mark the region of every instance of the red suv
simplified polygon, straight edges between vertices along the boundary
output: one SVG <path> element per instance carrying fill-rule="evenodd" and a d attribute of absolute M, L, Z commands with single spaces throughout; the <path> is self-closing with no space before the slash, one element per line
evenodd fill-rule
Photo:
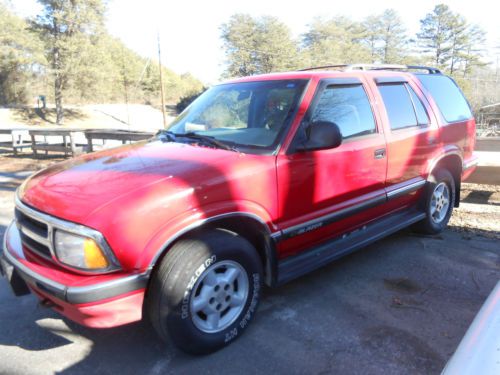
<path fill-rule="evenodd" d="M 330 71 L 311 70 L 241 78 L 210 88 L 152 140 L 81 156 L 55 165 L 33 175 L 17 190 L 15 219 L 5 233 L 2 267 L 17 296 L 33 291 L 43 303 L 75 321 L 90 327 L 112 327 L 139 320 L 146 314 L 161 337 L 168 338 L 185 351 L 202 354 L 219 349 L 240 336 L 254 317 L 263 284 L 277 286 L 412 224 L 425 233 L 437 233 L 446 226 L 454 207 L 458 206 L 461 181 L 474 171 L 475 122 L 469 105 L 454 81 L 433 68 L 410 66 L 329 66 Z"/>

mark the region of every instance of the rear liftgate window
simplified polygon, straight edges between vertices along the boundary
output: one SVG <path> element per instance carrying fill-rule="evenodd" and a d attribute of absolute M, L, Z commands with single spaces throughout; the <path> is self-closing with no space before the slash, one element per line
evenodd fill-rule
<path fill-rule="evenodd" d="M 419 74 L 418 77 L 425 88 L 429 91 L 439 108 L 444 119 L 449 123 L 463 121 L 472 118 L 472 113 L 469 104 L 456 84 L 451 78 L 443 75 L 435 75 Z"/>

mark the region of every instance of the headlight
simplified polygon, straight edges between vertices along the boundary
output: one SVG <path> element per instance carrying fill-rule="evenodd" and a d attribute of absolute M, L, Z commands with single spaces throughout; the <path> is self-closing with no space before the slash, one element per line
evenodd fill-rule
<path fill-rule="evenodd" d="M 69 266 L 85 269 L 93 270 L 100 269 L 104 269 L 109 266 L 109 262 L 104 253 L 94 239 L 77 235 L 60 230 L 55 230 L 54 249 L 59 260 L 59 261 Z"/>

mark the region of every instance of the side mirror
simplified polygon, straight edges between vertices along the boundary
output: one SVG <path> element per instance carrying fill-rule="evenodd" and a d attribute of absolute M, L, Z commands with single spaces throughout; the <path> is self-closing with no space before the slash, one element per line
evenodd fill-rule
<path fill-rule="evenodd" d="M 307 140 L 301 144 L 297 146 L 296 151 L 309 151 L 335 148 L 341 145 L 342 141 L 342 135 L 338 125 L 332 122 L 322 121 L 317 121 L 312 123 L 305 129 Z"/>

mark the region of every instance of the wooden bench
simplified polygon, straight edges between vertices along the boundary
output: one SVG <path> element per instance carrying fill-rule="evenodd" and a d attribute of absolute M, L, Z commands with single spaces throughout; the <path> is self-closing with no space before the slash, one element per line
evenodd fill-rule
<path fill-rule="evenodd" d="M 31 138 L 31 147 L 36 158 L 39 152 L 44 151 L 47 155 L 49 151 L 56 152 L 62 152 L 66 156 L 75 156 L 76 154 L 84 151 L 84 145 L 76 144 L 75 139 L 77 134 L 84 132 L 79 129 L 39 129 L 35 130 L 29 130 L 29 134 Z M 61 137 L 63 142 L 49 142 L 49 137 Z M 41 142 L 37 140 L 37 137 L 43 137 L 43 141 Z"/>
<path fill-rule="evenodd" d="M 28 129 L 22 128 L 9 128 L 7 129 L 0 129 L 0 135 L 9 135 L 11 139 L 10 141 L 0 142 L 0 147 L 8 148 L 13 150 L 14 155 L 17 155 L 18 151 L 27 148 L 31 148 L 31 138 L 30 140 Z"/>
<path fill-rule="evenodd" d="M 84 131 L 87 139 L 88 146 L 87 151 L 90 152 L 94 151 L 94 140 L 102 140 L 104 145 L 107 140 L 116 140 L 121 141 L 123 145 L 128 142 L 144 140 L 152 138 L 154 134 L 153 132 L 128 131 L 126 130 L 112 130 L 94 129 Z"/>

